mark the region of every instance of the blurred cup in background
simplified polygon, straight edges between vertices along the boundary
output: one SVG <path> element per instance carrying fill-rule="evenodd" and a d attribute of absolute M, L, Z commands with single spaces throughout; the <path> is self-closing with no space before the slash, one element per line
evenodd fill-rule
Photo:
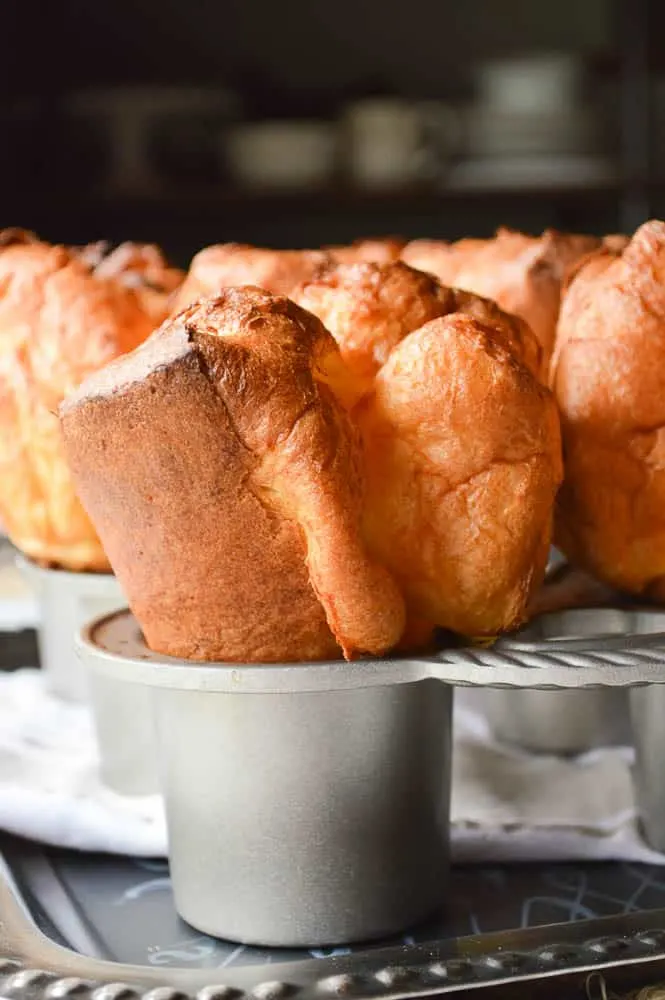
<path fill-rule="evenodd" d="M 423 125 L 421 113 L 417 105 L 402 100 L 377 98 L 359 101 L 349 106 L 344 117 L 344 123 L 349 173 L 354 183 L 360 187 L 383 188 L 394 188 L 406 186 L 419 175 L 420 156 L 423 144 Z"/>

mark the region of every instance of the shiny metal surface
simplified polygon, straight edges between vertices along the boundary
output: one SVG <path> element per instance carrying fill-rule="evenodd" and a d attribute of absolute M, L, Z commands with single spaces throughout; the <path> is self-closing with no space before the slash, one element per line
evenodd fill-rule
<path fill-rule="evenodd" d="M 344 691 L 258 695 L 156 687 L 152 690 L 169 834 L 169 855 L 177 910 L 196 929 L 234 940 L 272 946 L 320 945 L 383 937 L 422 920 L 440 904 L 448 865 L 448 836 L 452 690 L 430 682 Z M 130 691 L 141 687 L 99 675 L 102 683 L 121 684 Z M 87 658 L 94 673 L 96 659 Z"/>
<path fill-rule="evenodd" d="M 15 1000 L 56 1000 L 74 996 L 82 1000 L 267 1000 L 290 997 L 294 1000 L 321 1000 L 338 996 L 395 1000 L 505 987 L 500 996 L 540 996 L 539 987 L 551 986 L 547 996 L 589 996 L 583 990 L 590 974 L 604 974 L 608 997 L 620 989 L 643 987 L 665 976 L 665 911 L 660 910 L 532 928 L 454 938 L 450 940 L 340 954 L 326 958 L 290 961 L 273 952 L 270 963 L 212 968 L 141 966 L 124 964 L 83 955 L 46 937 L 36 926 L 16 884 L 0 856 L 0 995 Z"/>
<path fill-rule="evenodd" d="M 485 713 L 495 735 L 501 740 L 531 751 L 546 753 L 577 754 L 597 747 L 631 744 L 631 733 L 626 692 L 622 690 L 598 690 L 556 691 L 527 690 L 521 691 L 488 689 L 477 693 L 478 700 L 477 707 Z"/>
<path fill-rule="evenodd" d="M 153 794 L 160 790 L 160 785 L 152 701 L 147 688 L 111 678 L 91 671 L 88 680 L 96 734 L 99 750 L 100 775 L 105 784 L 118 793 L 131 796 Z"/>
<path fill-rule="evenodd" d="M 665 687 L 649 686 L 630 691 L 630 713 L 632 725 L 632 737 L 636 755 L 633 777 L 637 803 L 643 835 L 649 844 L 657 850 L 665 851 Z"/>
<path fill-rule="evenodd" d="M 274 946 L 317 946 L 384 937 L 422 921 L 441 904 L 448 867 L 448 843 L 452 691 L 433 682 L 350 691 L 264 696 L 156 689 L 154 693 L 169 835 L 170 868 L 178 913 L 197 929 L 235 941 Z"/>
<path fill-rule="evenodd" d="M 574 754 L 602 746 L 630 744 L 631 736 L 627 693 L 621 690 L 597 690 L 551 692 L 535 690 L 514 691 L 500 690 L 486 690 L 479 695 L 480 703 L 496 736 L 504 741 L 534 752 Z M 572 609 L 564 612 L 568 636 L 594 636 L 601 629 L 605 635 L 623 636 L 626 628 L 626 618 L 624 609 L 605 609 L 602 613 L 589 609 Z M 558 634 L 560 612 L 555 615 L 544 615 L 521 631 L 522 638 L 546 642 Z"/>
<path fill-rule="evenodd" d="M 435 679 L 455 686 L 525 688 L 546 690 L 600 688 L 630 688 L 640 684 L 665 684 L 665 610 L 634 608 L 597 608 L 558 612 L 541 616 L 515 635 L 501 639 L 492 648 L 446 648 L 431 656 L 367 660 L 363 661 L 284 664 L 196 664 L 153 653 L 146 644 L 130 611 L 121 611 L 87 624 L 75 640 L 82 657 L 94 657 L 96 669 L 112 677 L 165 688 L 236 693 L 273 693 L 346 690 Z"/>
<path fill-rule="evenodd" d="M 91 680 L 74 647 L 74 637 L 82 626 L 92 618 L 114 612 L 127 603 L 115 577 L 111 574 L 78 573 L 42 568 L 20 556 L 16 561 L 38 596 L 41 624 L 37 631 L 40 662 L 51 691 L 68 701 L 91 701 L 99 749 L 101 778 L 115 791 L 129 795 L 153 793 L 159 790 L 154 735 L 150 723 L 151 703 L 146 689 L 101 676 Z"/>
<path fill-rule="evenodd" d="M 496 736 L 501 740 L 534 752 L 573 754 L 604 746 L 629 744 L 631 740 L 627 692 L 620 690 L 598 690 L 565 691 L 561 692 L 484 689 L 472 691 L 474 709 L 485 715 Z M 548 565 L 545 584 L 538 593 L 532 605 L 535 614 L 569 611 L 565 628 L 583 634 L 590 628 L 592 633 L 598 629 L 594 616 L 575 614 L 578 609 L 601 608 L 618 601 L 625 606 L 626 596 L 619 595 L 578 569 L 568 565 L 562 554 L 552 549 Z M 622 634 L 624 622 L 620 615 L 614 621 L 611 615 L 606 615 L 604 629 Z"/>
<path fill-rule="evenodd" d="M 43 568 L 23 557 L 18 556 L 17 565 L 36 594 L 39 603 L 40 623 L 37 631 L 40 660 L 49 687 L 53 693 L 66 700 L 78 702 L 90 700 L 86 673 L 74 651 L 73 638 L 81 627 L 92 618 L 112 612 L 124 606 L 126 601 L 113 574 L 78 573 Z"/>

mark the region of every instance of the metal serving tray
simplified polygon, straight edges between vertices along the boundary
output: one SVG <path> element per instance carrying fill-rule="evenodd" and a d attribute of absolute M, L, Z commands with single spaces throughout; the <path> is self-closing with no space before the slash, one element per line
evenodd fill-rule
<path fill-rule="evenodd" d="M 192 930 L 175 915 L 166 863 L 97 856 L 46 848 L 5 836 L 0 838 L 0 996 L 17 1000 L 140 1000 L 242 1000 L 242 996 L 258 1000 L 323 1000 L 338 996 L 381 998 L 387 1000 L 493 989 L 496 996 L 603 996 L 665 979 L 665 871 L 651 866 L 632 864 L 464 867 L 453 870 L 449 913 L 399 939 L 374 946 L 292 952 L 253 949 L 215 940 Z"/>

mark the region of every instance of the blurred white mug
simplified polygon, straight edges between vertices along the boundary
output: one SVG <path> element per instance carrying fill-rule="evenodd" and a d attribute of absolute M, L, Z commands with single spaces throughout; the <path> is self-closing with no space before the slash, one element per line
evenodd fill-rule
<path fill-rule="evenodd" d="M 377 98 L 358 101 L 348 108 L 345 117 L 349 170 L 353 179 L 360 186 L 379 188 L 402 187 L 418 176 L 423 134 L 421 113 L 417 105 L 399 99 Z"/>

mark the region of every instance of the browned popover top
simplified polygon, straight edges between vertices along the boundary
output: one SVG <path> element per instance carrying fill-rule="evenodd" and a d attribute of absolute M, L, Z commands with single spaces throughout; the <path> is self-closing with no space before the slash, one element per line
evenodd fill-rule
<path fill-rule="evenodd" d="M 332 245 L 324 248 L 337 263 L 347 264 L 356 263 L 372 263 L 385 264 L 399 260 L 402 251 L 407 241 L 396 237 L 386 237 L 384 238 L 369 238 L 359 239 L 348 245 Z"/>
<path fill-rule="evenodd" d="M 465 239 L 452 243 L 424 240 L 413 241 L 403 249 L 402 258 L 412 266 L 433 273 L 445 284 L 463 288 L 494 300 L 506 311 L 522 317 L 529 324 L 540 343 L 547 363 L 552 353 L 560 304 L 562 284 L 569 269 L 582 257 L 600 246 L 602 241 L 592 236 L 560 233 L 554 230 L 547 230 L 537 237 L 500 227 L 493 239 Z"/>
<path fill-rule="evenodd" d="M 235 286 L 254 285 L 278 295 L 289 295 L 295 286 L 313 275 L 329 258 L 323 250 L 277 250 L 261 248 L 235 243 L 227 243 L 204 248 L 193 258 L 185 281 L 177 295 L 174 305 L 175 312 L 200 298 L 218 294 L 223 288 Z"/>
<path fill-rule="evenodd" d="M 527 324 L 517 317 L 504 313 L 494 302 L 460 290 L 443 286 L 435 277 L 399 262 L 381 265 L 374 263 L 330 264 L 292 292 L 293 299 L 318 316 L 335 337 L 345 361 L 364 387 L 368 385 L 388 358 L 393 348 L 410 333 L 432 319 L 455 313 L 468 315 L 492 330 L 494 336 L 506 342 L 521 361 L 537 376 L 541 375 L 542 353 L 538 342 Z"/>
<path fill-rule="evenodd" d="M 96 278 L 116 280 L 126 287 L 134 289 L 141 299 L 143 308 L 153 317 L 154 325 L 159 325 L 171 309 L 174 296 L 184 279 L 184 272 L 170 265 L 159 247 L 153 244 L 145 244 L 126 241 L 112 248 L 107 241 L 99 241 L 80 248 L 71 248 L 78 252 L 79 256 L 91 269 Z"/>
<path fill-rule="evenodd" d="M 542 578 L 551 535 L 553 501 L 561 476 L 560 436 L 556 408 L 550 392 L 536 379 L 541 351 L 527 324 L 475 295 L 443 287 L 434 277 L 400 263 L 333 266 L 293 293 L 300 303 L 316 313 L 333 333 L 356 380 L 344 398 L 362 432 L 367 480 L 366 533 L 374 551 L 399 581 L 407 599 L 408 623 L 405 646 L 427 640 L 435 624 L 466 635 L 492 635 L 515 626 L 525 617 L 528 600 Z"/>

